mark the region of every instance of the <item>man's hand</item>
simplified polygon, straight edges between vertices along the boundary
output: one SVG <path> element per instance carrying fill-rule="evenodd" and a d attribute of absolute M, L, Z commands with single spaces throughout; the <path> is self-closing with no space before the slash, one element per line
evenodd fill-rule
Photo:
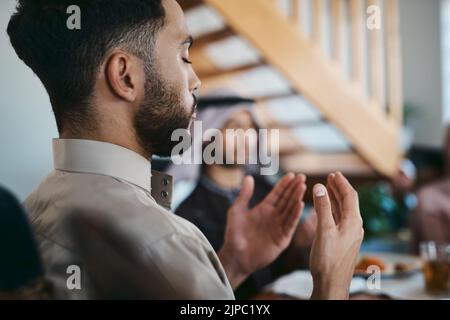
<path fill-rule="evenodd" d="M 301 175 L 288 174 L 280 180 L 264 200 L 251 209 L 247 207 L 253 194 L 254 186 L 254 181 L 252 177 L 246 177 L 239 195 L 228 212 L 224 244 L 218 254 L 233 288 L 237 287 L 247 276 L 271 263 L 289 244 L 293 234 L 296 229 L 304 204 L 302 200 L 306 189 L 305 176 Z"/>
<path fill-rule="evenodd" d="M 349 299 L 349 288 L 364 233 L 362 226 L 362 219 L 360 213 L 357 193 L 341 173 L 328 175 L 327 188 L 319 184 L 314 186 L 314 205 L 318 220 L 317 231 L 311 250 L 310 261 L 310 267 L 314 282 L 313 299 Z"/>

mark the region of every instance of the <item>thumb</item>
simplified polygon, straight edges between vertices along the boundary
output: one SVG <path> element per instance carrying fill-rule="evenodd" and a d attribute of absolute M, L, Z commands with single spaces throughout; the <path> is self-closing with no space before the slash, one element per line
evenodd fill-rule
<path fill-rule="evenodd" d="M 327 190 L 325 186 L 321 184 L 316 184 L 313 189 L 314 197 L 314 206 L 317 216 L 318 224 L 318 228 L 326 228 L 335 227 L 335 224 L 332 212 L 330 199 L 328 195 Z"/>
<path fill-rule="evenodd" d="M 234 203 L 234 205 L 235 205 L 241 208 L 247 208 L 254 191 L 254 180 L 252 176 L 246 176 L 243 182 L 243 184 L 239 194 Z"/>

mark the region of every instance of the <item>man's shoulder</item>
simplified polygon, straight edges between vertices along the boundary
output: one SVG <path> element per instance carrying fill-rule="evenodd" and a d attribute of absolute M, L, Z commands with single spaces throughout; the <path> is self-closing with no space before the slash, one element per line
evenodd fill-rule
<path fill-rule="evenodd" d="M 70 172 L 55 170 L 49 174 L 27 198 L 24 202 L 24 206 L 28 211 L 32 221 L 39 219 L 40 216 L 52 212 L 59 217 L 68 210 L 77 209 L 95 209 L 96 211 L 107 210 L 113 213 L 126 207 L 128 211 L 132 211 L 133 207 L 128 205 L 130 203 L 137 205 L 145 201 L 135 202 L 134 199 L 140 194 L 126 183 L 112 177 L 100 175 Z M 141 195 L 146 195 L 143 190 Z"/>
<path fill-rule="evenodd" d="M 65 268 L 69 265 L 79 263 L 77 248 L 68 235 L 64 221 L 71 213 L 76 214 L 76 210 L 82 210 L 110 226 L 140 253 L 144 263 L 148 264 L 149 272 L 156 279 L 168 290 L 167 297 L 204 297 L 208 296 L 233 298 L 233 296 L 224 272 L 214 251 L 205 237 L 193 224 L 158 205 L 145 190 L 110 177 L 62 172 L 55 171 L 51 173 L 27 199 L 25 203 L 30 214 L 33 228 L 36 232 L 46 267 L 62 289 L 66 278 Z M 197 283 L 203 290 L 192 290 L 192 283 Z"/>
<path fill-rule="evenodd" d="M 49 238 L 57 238 L 65 217 L 73 211 L 78 210 L 95 214 L 100 213 L 111 220 L 120 222 L 123 228 L 128 228 L 137 236 L 145 238 L 147 242 L 152 242 L 171 234 L 178 234 L 188 236 L 199 237 L 199 231 L 189 222 L 176 216 L 157 204 L 148 191 L 120 180 L 107 176 L 75 173 L 60 171 L 54 171 L 38 186 L 26 200 L 24 204 L 30 215 L 33 227 L 36 232 Z"/>

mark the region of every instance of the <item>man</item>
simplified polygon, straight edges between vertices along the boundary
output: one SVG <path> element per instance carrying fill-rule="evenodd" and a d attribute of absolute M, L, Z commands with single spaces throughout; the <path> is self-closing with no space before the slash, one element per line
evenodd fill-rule
<path fill-rule="evenodd" d="M 234 299 L 233 291 L 248 275 L 270 263 L 287 246 L 295 229 L 303 204 L 300 197 L 304 186 L 300 178 L 288 173 L 265 199 L 252 209 L 248 209 L 248 202 L 253 192 L 253 179 L 244 179 L 241 192 L 229 211 L 224 245 L 217 256 L 208 242 L 196 227 L 157 204 L 151 193 L 151 166 L 149 161 L 152 155 L 169 155 L 172 148 L 170 137 L 175 128 L 188 128 L 194 114 L 195 101 L 193 94 L 200 84 L 187 55 L 193 40 L 187 30 L 182 10 L 175 0 L 19 0 L 19 5 L 8 26 L 8 34 L 18 55 L 41 79 L 50 97 L 60 136 L 53 143 L 55 169 L 26 200 L 25 204 L 31 214 L 33 226 L 39 238 L 45 263 L 50 276 L 58 288 L 63 289 L 69 297 L 85 298 L 90 296 L 89 279 L 83 276 L 83 266 L 61 225 L 67 211 L 75 209 L 98 212 L 114 223 L 121 232 L 127 233 L 148 263 L 149 276 L 157 285 L 160 293 L 154 298 L 213 299 Z M 362 227 L 356 194 L 343 176 L 339 174 L 330 179 L 336 186 L 328 190 L 322 185 L 316 186 L 319 229 L 312 251 L 311 267 L 315 281 L 314 298 L 347 298 L 349 284 L 362 236 Z M 66 27 L 67 8 L 76 4 L 81 10 L 81 28 L 72 30 Z M 170 195 L 166 189 L 160 193 L 163 205 Z M 334 212 L 339 219 L 333 221 L 331 203 L 339 203 Z M 170 183 L 168 178 L 157 181 L 159 188 Z M 81 272 L 81 285 L 77 279 L 77 266 Z M 336 202 L 329 200 L 328 193 L 336 195 Z M 67 270 L 75 270 L 73 276 L 68 278 Z"/>

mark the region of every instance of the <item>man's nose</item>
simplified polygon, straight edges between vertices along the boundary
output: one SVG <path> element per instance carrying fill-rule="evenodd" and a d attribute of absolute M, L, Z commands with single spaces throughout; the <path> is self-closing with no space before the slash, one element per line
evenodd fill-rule
<path fill-rule="evenodd" d="M 200 80 L 196 74 L 197 73 L 193 72 L 193 78 L 191 84 L 192 82 L 191 89 L 190 87 L 192 93 L 200 89 L 201 85 L 201 81 Z"/>

